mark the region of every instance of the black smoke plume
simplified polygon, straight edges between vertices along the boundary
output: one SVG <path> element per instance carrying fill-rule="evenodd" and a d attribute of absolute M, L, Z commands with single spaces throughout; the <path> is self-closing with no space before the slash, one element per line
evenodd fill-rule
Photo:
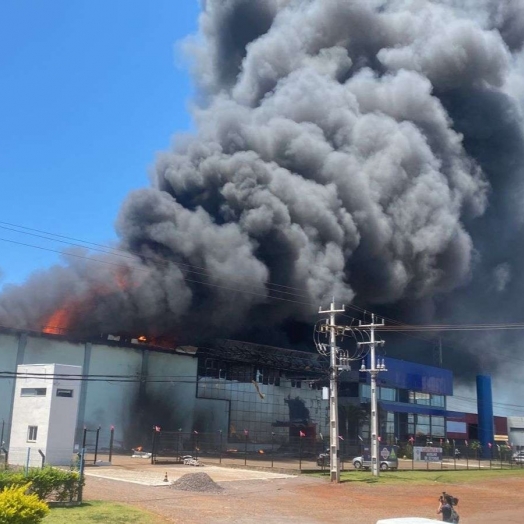
<path fill-rule="evenodd" d="M 489 322 L 519 321 L 524 283 L 521 275 L 523 207 L 524 4 L 518 0 L 206 0 L 203 5 L 199 34 L 186 43 L 199 93 L 194 115 L 196 135 L 176 137 L 173 148 L 159 156 L 152 174 L 151 187 L 134 192 L 125 200 L 116 226 L 123 253 L 106 255 L 106 265 L 67 254 L 69 263 L 34 276 L 22 287 L 9 287 L 0 298 L 0 323 L 29 328 L 45 321 L 63 304 L 75 311 L 73 326 L 91 331 L 127 331 L 194 336 L 242 335 L 274 340 L 284 332 L 288 343 L 296 342 L 300 321 L 311 327 L 318 305 L 335 296 L 338 302 L 352 302 L 406 321 Z M 481 359 L 457 352 L 455 364 L 472 370 L 493 364 L 501 342 L 515 344 L 516 336 L 480 335 L 473 349 L 487 348 Z M 471 348 L 471 340 L 453 342 Z"/>

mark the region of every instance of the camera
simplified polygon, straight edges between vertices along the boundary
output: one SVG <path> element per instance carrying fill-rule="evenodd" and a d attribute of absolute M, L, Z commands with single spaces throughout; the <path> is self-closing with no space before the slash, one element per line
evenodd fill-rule
<path fill-rule="evenodd" d="M 441 503 L 447 502 L 450 506 L 456 506 L 459 502 L 458 498 L 452 496 L 452 495 L 445 493 L 447 492 L 442 492 L 442 495 L 438 498 Z"/>

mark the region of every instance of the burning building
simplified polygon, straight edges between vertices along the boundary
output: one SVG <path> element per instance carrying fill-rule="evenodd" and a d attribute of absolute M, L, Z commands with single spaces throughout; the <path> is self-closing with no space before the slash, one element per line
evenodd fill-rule
<path fill-rule="evenodd" d="M 83 375 L 72 377 L 78 387 L 78 410 L 76 444 L 80 445 L 84 428 L 91 430 L 102 427 L 108 437 L 108 429 L 113 426 L 116 448 L 130 450 L 139 444 L 149 447 L 151 428 L 159 426 L 168 431 L 180 431 L 186 434 L 223 434 L 225 445 L 239 443 L 247 433 L 260 444 L 278 443 L 283 446 L 304 435 L 310 443 L 321 444 L 324 435 L 329 435 L 329 408 L 322 389 L 328 384 L 329 363 L 322 355 L 231 340 L 223 340 L 197 347 L 192 346 L 162 347 L 143 340 L 107 335 L 84 340 L 62 335 L 2 329 L 0 333 L 0 396 L 5 401 L 0 404 L 0 418 L 3 422 L 4 439 L 8 439 L 14 399 L 16 371 L 28 365 L 55 362 L 62 365 L 77 366 Z M 447 410 L 447 399 L 453 392 L 453 374 L 447 370 L 388 358 L 389 371 L 384 373 L 379 384 L 380 433 L 385 441 L 406 440 L 413 435 L 426 440 L 446 437 L 446 421 L 465 415 Z M 358 371 L 347 371 L 341 377 L 339 394 L 340 434 L 346 441 L 369 438 L 369 377 L 362 377 Z M 45 375 L 40 378 L 41 383 L 55 385 L 69 377 Z M 40 377 L 33 375 L 27 379 L 34 389 Z M 39 427 L 27 413 L 30 427 Z M 357 410 L 364 415 L 359 421 L 353 416 Z M 24 376 L 18 376 L 19 383 L 24 381 Z"/>

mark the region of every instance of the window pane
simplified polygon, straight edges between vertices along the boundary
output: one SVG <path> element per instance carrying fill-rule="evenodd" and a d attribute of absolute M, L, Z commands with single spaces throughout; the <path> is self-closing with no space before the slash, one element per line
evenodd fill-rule
<path fill-rule="evenodd" d="M 428 423 L 428 425 L 424 424 L 417 424 L 416 427 L 416 434 L 419 435 L 429 435 L 430 433 L 430 428 Z"/>
<path fill-rule="evenodd" d="M 29 442 L 36 441 L 37 439 L 38 426 L 28 426 L 28 430 L 27 441 L 31 441 Z"/>
<path fill-rule="evenodd" d="M 71 389 L 57 389 L 56 394 L 57 397 L 69 397 L 69 398 L 73 397 L 73 390 Z"/>
<path fill-rule="evenodd" d="M 432 416 L 432 425 L 435 426 L 440 426 L 444 427 L 444 417 L 438 416 Z"/>
<path fill-rule="evenodd" d="M 45 388 L 22 388 L 21 391 L 21 396 L 46 396 L 46 393 L 47 389 Z"/>
<path fill-rule="evenodd" d="M 392 388 L 381 387 L 379 391 L 380 398 L 381 400 L 396 401 L 396 389 Z"/>
<path fill-rule="evenodd" d="M 414 392 L 414 400 L 416 404 L 430 405 L 430 394 L 419 392 Z"/>
<path fill-rule="evenodd" d="M 441 407 L 445 407 L 445 397 L 442 395 L 432 395 L 431 398 L 431 404 L 432 406 Z"/>
<path fill-rule="evenodd" d="M 360 385 L 361 389 L 360 396 L 363 398 L 371 398 L 371 390 L 370 385 L 366 384 L 362 384 Z"/>

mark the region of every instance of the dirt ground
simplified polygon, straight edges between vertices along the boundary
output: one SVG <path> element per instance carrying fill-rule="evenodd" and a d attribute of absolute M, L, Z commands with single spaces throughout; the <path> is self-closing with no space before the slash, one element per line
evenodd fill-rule
<path fill-rule="evenodd" d="M 524 523 L 524 476 L 486 480 L 480 471 L 478 479 L 471 483 L 448 485 L 438 483 L 417 485 L 380 485 L 359 481 L 348 481 L 335 486 L 324 479 L 303 476 L 274 475 L 240 472 L 223 468 L 193 468 L 186 466 L 169 466 L 170 482 L 184 473 L 207 471 L 213 479 L 225 489 L 221 494 L 212 494 L 177 491 L 165 484 L 154 486 L 107 478 L 93 475 L 129 477 L 129 470 L 138 474 L 138 478 L 146 472 L 164 477 L 166 467 L 139 464 L 108 468 L 93 468 L 88 473 L 84 495 L 85 500 L 107 500 L 123 502 L 151 511 L 159 516 L 158 523 L 257 523 L 262 521 L 266 524 L 289 523 L 311 524 L 334 523 L 374 524 L 377 519 L 404 516 L 435 518 L 439 494 L 445 489 L 461 499 L 458 507 L 462 524 Z"/>

